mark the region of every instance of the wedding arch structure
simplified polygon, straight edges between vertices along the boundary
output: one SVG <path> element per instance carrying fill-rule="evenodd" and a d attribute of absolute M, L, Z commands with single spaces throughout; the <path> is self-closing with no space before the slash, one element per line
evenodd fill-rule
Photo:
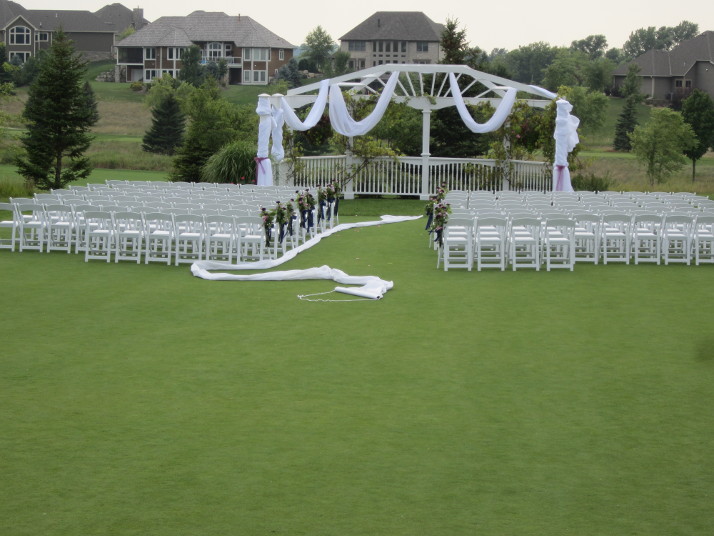
<path fill-rule="evenodd" d="M 499 129 L 507 119 L 516 100 L 524 101 L 531 107 L 544 108 L 557 98 L 556 94 L 536 86 L 524 84 L 461 65 L 421 64 L 384 64 L 290 90 L 286 95 L 260 95 L 257 109 L 260 119 L 257 164 L 257 181 L 259 185 L 273 185 L 273 172 L 271 160 L 280 163 L 284 157 L 282 142 L 283 124 L 294 130 L 305 131 L 316 125 L 328 106 L 331 127 L 340 134 L 350 137 L 365 135 L 379 122 L 390 102 L 399 102 L 422 112 L 422 152 L 420 156 L 421 178 L 420 196 L 425 197 L 432 190 L 434 181 L 430 179 L 431 157 L 429 143 L 432 111 L 455 106 L 468 129 L 475 133 L 485 133 Z M 567 155 L 578 142 L 577 131 L 578 119 L 570 114 L 572 107 L 567 101 L 558 98 L 555 133 L 556 153 L 552 179 L 552 190 L 572 191 L 567 164 Z M 342 92 L 348 93 L 352 99 L 377 98 L 376 106 L 368 117 L 356 122 L 350 115 Z M 466 106 L 489 102 L 496 111 L 489 120 L 481 124 L 474 120 Z M 298 119 L 295 110 L 310 105 L 311 109 L 305 120 Z"/>

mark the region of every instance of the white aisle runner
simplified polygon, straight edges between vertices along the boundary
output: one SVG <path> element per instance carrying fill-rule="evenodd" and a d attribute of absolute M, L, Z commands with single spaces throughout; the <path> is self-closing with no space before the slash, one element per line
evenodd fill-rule
<path fill-rule="evenodd" d="M 280 281 L 318 279 L 331 280 L 344 285 L 361 285 L 357 287 L 335 287 L 334 291 L 353 295 L 369 299 L 381 299 L 385 293 L 393 287 L 393 282 L 383 280 L 375 276 L 351 276 L 339 270 L 324 266 L 310 269 L 269 272 L 247 275 L 233 274 L 222 272 L 213 273 L 209 270 L 266 270 L 280 265 L 294 258 L 301 252 L 319 243 L 321 239 L 337 232 L 359 227 L 366 227 L 413 220 L 422 216 L 393 216 L 385 215 L 378 221 L 362 222 L 338 225 L 310 239 L 300 246 L 288 252 L 280 258 L 247 263 L 232 264 L 215 261 L 199 261 L 192 264 L 191 269 L 194 276 L 208 280 L 221 281 L 231 280 L 236 281 Z"/>

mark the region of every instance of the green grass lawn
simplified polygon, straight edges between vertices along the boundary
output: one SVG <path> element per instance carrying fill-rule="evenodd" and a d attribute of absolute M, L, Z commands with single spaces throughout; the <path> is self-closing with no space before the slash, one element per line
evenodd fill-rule
<path fill-rule="evenodd" d="M 376 275 L 395 284 L 382 301 L 315 303 L 299 301 L 295 295 L 327 291 L 335 285 L 324 281 L 270 282 L 209 282 L 192 277 L 188 267 L 84 262 L 80 255 L 0 252 L 4 313 L 0 385 L 0 535 L 368 535 L 556 535 L 704 535 L 714 526 L 711 506 L 714 477 L 714 333 L 714 266 L 577 266 L 574 272 L 475 272 L 438 270 L 420 221 L 339 232 L 280 268 L 289 269 L 328 265 L 354 275 Z M 399 207 L 387 199 L 388 205 L 366 205 L 363 214 Z M 401 205 L 404 213 L 418 213 L 416 204 Z"/>

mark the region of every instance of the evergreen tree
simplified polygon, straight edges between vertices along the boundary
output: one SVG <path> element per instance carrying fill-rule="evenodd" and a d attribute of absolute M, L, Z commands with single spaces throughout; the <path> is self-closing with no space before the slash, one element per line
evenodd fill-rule
<path fill-rule="evenodd" d="M 178 79 L 196 87 L 200 87 L 205 79 L 205 70 L 201 64 L 201 49 L 197 45 L 193 45 L 185 50 L 181 58 L 182 63 L 182 67 L 179 71 L 178 75 Z"/>
<path fill-rule="evenodd" d="M 91 144 L 90 128 L 96 123 L 98 117 L 95 99 L 90 87 L 83 80 L 86 70 L 86 63 L 76 54 L 72 43 L 63 32 L 59 31 L 54 37 L 52 46 L 41 63 L 39 73 L 29 89 L 27 102 L 23 114 L 28 129 L 21 139 L 25 154 L 17 159 L 18 172 L 28 181 L 43 189 L 61 189 L 70 182 L 87 177 L 91 171 L 89 160 L 84 154 Z"/>
<path fill-rule="evenodd" d="M 631 95 L 627 97 L 624 106 L 616 124 L 613 144 L 613 148 L 618 151 L 625 151 L 629 152 L 632 148 L 631 144 L 630 135 L 637 126 L 636 110 L 637 98 Z"/>
<path fill-rule="evenodd" d="M 143 138 L 142 149 L 147 152 L 159 154 L 173 155 L 177 147 L 181 145 L 183 138 L 185 123 L 185 116 L 181 110 L 179 103 L 173 94 L 169 94 L 163 99 L 152 110 L 152 125 Z"/>
<path fill-rule="evenodd" d="M 278 72 L 278 79 L 287 81 L 289 89 L 300 87 L 302 78 L 302 76 L 299 71 L 297 59 L 291 58 L 288 63 L 281 67 Z"/>
<path fill-rule="evenodd" d="M 683 101 L 682 106 L 682 114 L 684 121 L 690 125 L 697 139 L 696 144 L 683 152 L 692 162 L 692 181 L 695 181 L 696 167 L 696 163 L 707 151 L 709 147 L 714 147 L 714 103 L 709 95 L 705 92 L 699 89 L 695 89 L 690 96 Z"/>

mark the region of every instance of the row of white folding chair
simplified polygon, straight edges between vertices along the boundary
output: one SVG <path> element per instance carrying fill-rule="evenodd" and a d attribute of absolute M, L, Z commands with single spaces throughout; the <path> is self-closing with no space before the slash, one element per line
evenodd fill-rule
<path fill-rule="evenodd" d="M 463 216 L 450 218 L 443 232 L 442 240 L 443 244 L 439 249 L 437 261 L 437 269 L 443 259 L 444 271 L 456 267 L 466 268 L 470 271 L 475 262 L 479 271 L 483 268 L 494 267 L 505 270 L 507 264 L 511 265 L 513 270 L 520 268 L 534 268 L 538 271 L 543 261 L 548 271 L 554 268 L 565 268 L 573 270 L 575 262 L 575 221 L 565 218 L 559 218 L 543 221 L 535 217 L 526 216 L 509 219 L 502 216 L 490 216 L 474 218 Z"/>
<path fill-rule="evenodd" d="M 85 261 L 97 259 L 109 262 L 113 256 L 115 261 L 130 260 L 139 263 L 159 262 L 178 265 L 204 259 L 229 262 L 238 261 L 260 260 L 274 255 L 278 248 L 276 243 L 268 247 L 261 219 L 257 216 L 234 217 L 226 216 L 211 216 L 206 218 L 194 215 L 173 215 L 162 213 L 141 214 L 134 212 L 113 213 L 100 211 L 89 211 L 84 214 L 84 232 L 80 239 L 83 243 L 79 248 L 85 252 Z"/>

